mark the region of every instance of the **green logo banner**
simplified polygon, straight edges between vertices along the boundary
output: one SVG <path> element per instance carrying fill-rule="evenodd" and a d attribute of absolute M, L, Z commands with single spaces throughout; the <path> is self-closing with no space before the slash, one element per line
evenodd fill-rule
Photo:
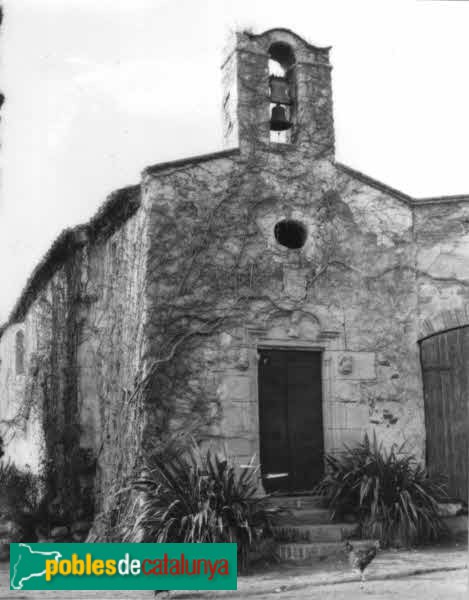
<path fill-rule="evenodd" d="M 10 590 L 237 590 L 237 545 L 232 543 L 169 544 L 147 543 L 138 544 L 112 543 L 22 543 L 10 545 Z"/>

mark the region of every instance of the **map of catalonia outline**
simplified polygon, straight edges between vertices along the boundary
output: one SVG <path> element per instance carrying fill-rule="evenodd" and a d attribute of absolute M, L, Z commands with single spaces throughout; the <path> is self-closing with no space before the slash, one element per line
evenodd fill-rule
<path fill-rule="evenodd" d="M 18 574 L 18 568 L 23 559 L 27 556 L 33 555 L 33 560 L 36 555 L 54 559 L 58 562 L 62 555 L 61 553 L 56 551 L 44 552 L 32 550 L 28 544 L 20 543 L 18 547 L 28 549 L 25 551 L 20 550 L 18 559 L 13 568 L 13 573 L 10 585 L 11 589 L 18 590 L 23 589 L 23 583 L 31 578 L 44 576 L 46 571 L 45 566 L 45 559 L 42 564 L 43 570 L 40 572 L 36 572 L 23 576 L 17 582 Z"/>

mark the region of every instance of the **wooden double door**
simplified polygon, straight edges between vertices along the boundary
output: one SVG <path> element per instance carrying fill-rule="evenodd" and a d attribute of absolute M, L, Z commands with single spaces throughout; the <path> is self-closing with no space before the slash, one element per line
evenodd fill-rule
<path fill-rule="evenodd" d="M 261 468 L 264 487 L 267 492 L 277 491 L 296 492 L 311 490 L 324 474 L 324 452 L 322 407 L 321 352 L 284 349 L 261 349 L 258 370 L 260 441 Z"/>

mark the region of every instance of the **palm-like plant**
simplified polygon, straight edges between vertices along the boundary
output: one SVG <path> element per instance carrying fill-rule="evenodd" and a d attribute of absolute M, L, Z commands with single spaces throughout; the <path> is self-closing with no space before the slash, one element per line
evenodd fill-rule
<path fill-rule="evenodd" d="M 256 476 L 257 469 L 251 464 L 238 469 L 224 457 L 214 453 L 209 449 L 204 454 L 194 442 L 182 453 L 164 453 L 152 457 L 152 463 L 143 476 L 134 481 L 133 488 L 144 492 L 142 504 L 139 509 L 140 514 L 126 538 L 133 541 L 178 542 L 194 543 L 203 542 L 233 542 L 238 544 L 239 565 L 241 569 L 247 568 L 249 552 L 256 540 L 270 531 L 271 521 L 276 511 L 265 507 L 262 502 L 263 498 L 258 496 Z"/>
<path fill-rule="evenodd" d="M 346 513 L 353 513 L 357 516 L 363 536 L 378 538 L 385 547 L 397 541 L 408 545 L 436 540 L 447 531 L 439 514 L 437 501 L 446 495 L 443 482 L 428 476 L 427 472 L 417 462 L 414 456 L 402 454 L 403 447 L 396 449 L 396 445 L 386 452 L 382 443 L 378 444 L 375 434 L 372 442 L 366 434 L 364 441 L 353 448 L 345 446 L 345 450 L 338 456 L 327 455 L 327 473 L 315 490 L 326 497 L 334 516 Z"/>
<path fill-rule="evenodd" d="M 21 471 L 9 461 L 0 463 L 0 514 L 16 522 L 20 527 L 24 535 L 28 537 L 34 535 L 34 527 L 40 515 L 41 502 L 40 501 L 41 483 L 40 478 L 28 470 Z"/>

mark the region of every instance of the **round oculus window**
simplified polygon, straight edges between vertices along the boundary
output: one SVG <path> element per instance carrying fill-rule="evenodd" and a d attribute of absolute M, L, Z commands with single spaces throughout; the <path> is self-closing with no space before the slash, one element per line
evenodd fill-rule
<path fill-rule="evenodd" d="M 299 249 L 303 247 L 307 238 L 307 230 L 304 224 L 298 221 L 289 219 L 285 219 L 276 223 L 274 230 L 274 236 L 278 243 L 290 249 Z"/>

